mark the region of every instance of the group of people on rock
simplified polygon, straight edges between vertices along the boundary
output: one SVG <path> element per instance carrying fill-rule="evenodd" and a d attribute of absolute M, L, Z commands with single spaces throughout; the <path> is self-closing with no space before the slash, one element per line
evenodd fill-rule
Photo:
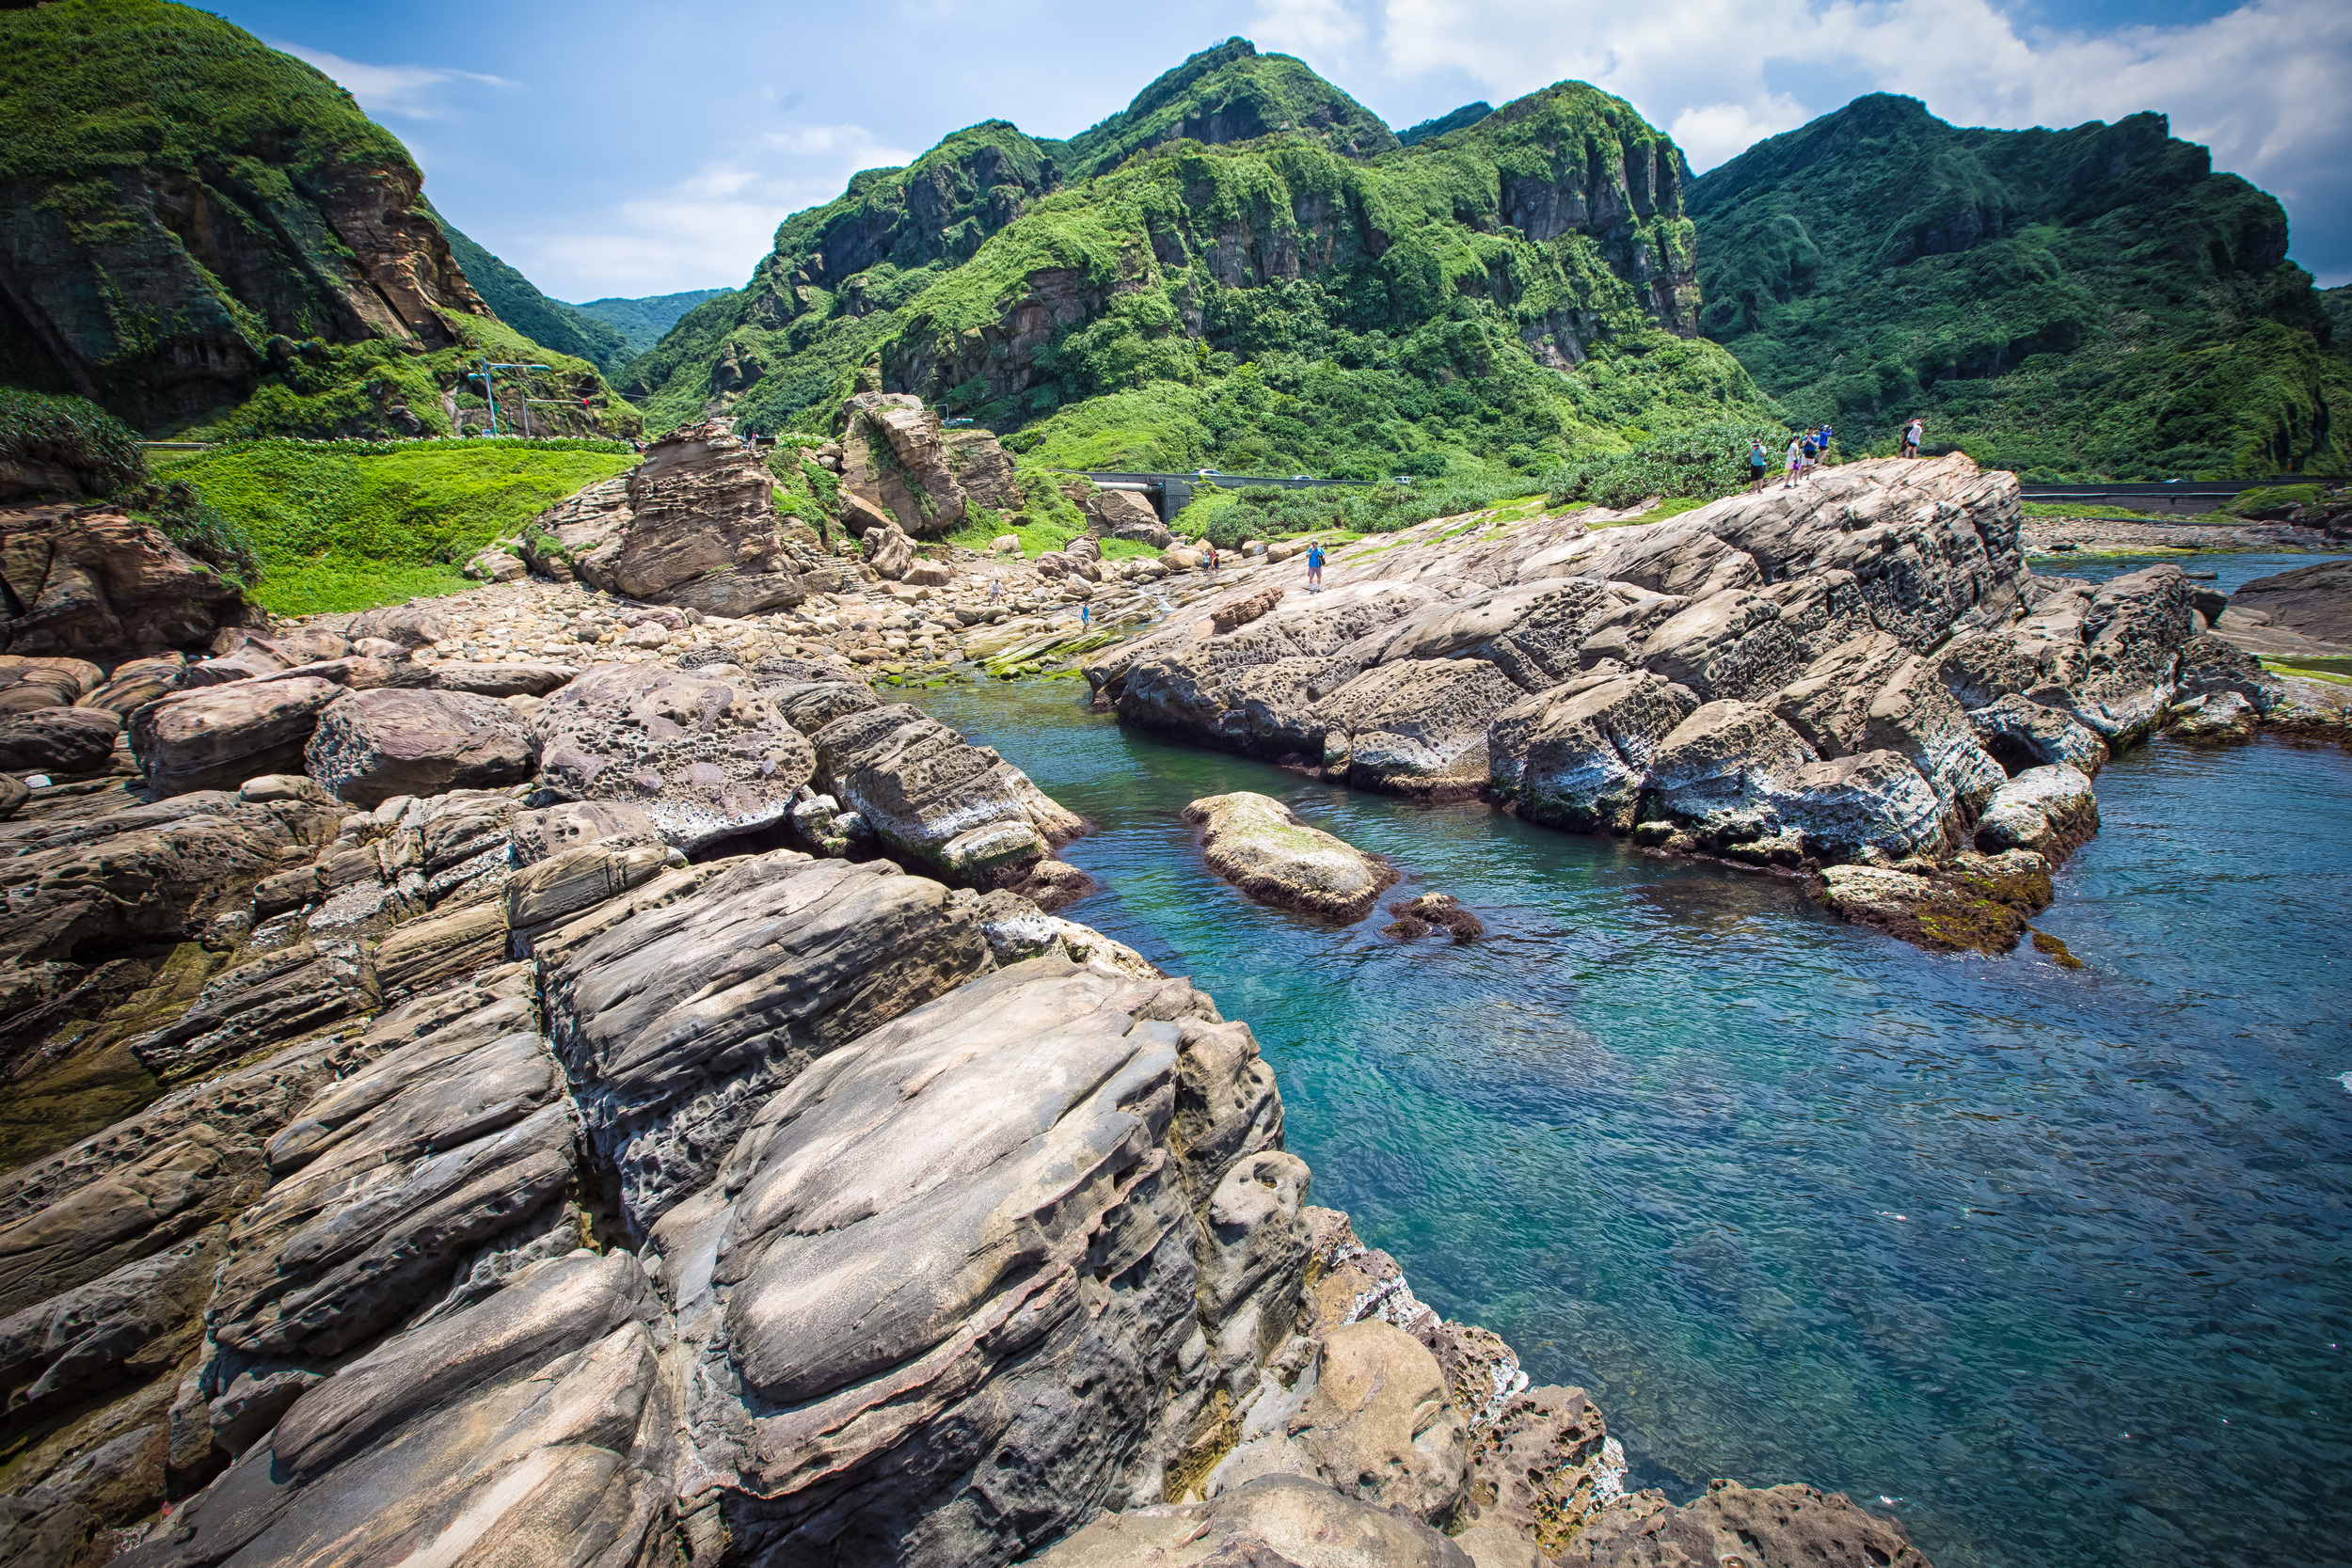
<path fill-rule="evenodd" d="M 1825 462 L 1836 432 L 1826 420 L 1819 429 L 1797 432 L 1788 442 L 1784 457 L 1785 488 L 1794 486 L 1803 476 Z M 1760 491 L 1766 483 L 1771 465 L 1770 455 L 1760 437 L 1753 437 L 1748 461 L 1751 492 Z M 1915 415 L 1902 429 L 1899 453 L 1906 458 L 1917 458 L 1924 435 L 1924 420 Z"/>

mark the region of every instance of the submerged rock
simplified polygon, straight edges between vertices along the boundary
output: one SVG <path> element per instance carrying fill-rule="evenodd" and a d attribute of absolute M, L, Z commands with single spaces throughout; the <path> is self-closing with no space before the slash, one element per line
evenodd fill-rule
<path fill-rule="evenodd" d="M 1350 924 L 1370 911 L 1380 893 L 1399 880 L 1399 874 L 1383 861 L 1304 823 L 1290 808 L 1269 797 L 1245 791 L 1196 800 L 1184 809 L 1184 819 L 1203 828 L 1202 853 L 1210 869 L 1256 901 Z"/>

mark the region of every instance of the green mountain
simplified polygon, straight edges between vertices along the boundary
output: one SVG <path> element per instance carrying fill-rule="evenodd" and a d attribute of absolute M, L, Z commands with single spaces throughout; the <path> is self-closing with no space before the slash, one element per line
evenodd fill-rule
<path fill-rule="evenodd" d="M 912 392 L 998 429 L 1013 449 L 1058 465 L 1357 475 L 1543 472 L 1577 447 L 1619 448 L 1709 415 L 1763 411 L 1754 385 L 1726 354 L 1697 338 L 1692 226 L 1682 209 L 1688 168 L 1678 150 L 1624 103 L 1580 83 L 1562 84 L 1411 149 L 1301 63 L 1233 40 L 1158 79 L 1129 108 L 1065 143 L 1031 138 L 1005 120 L 959 131 L 906 168 L 861 172 L 835 202 L 789 217 L 744 291 L 705 302 L 621 377 L 660 428 L 726 408 L 754 429 L 822 429 L 841 398 L 859 387 Z"/>
<path fill-rule="evenodd" d="M 0 10 L 0 384 L 88 397 L 140 430 L 220 436 L 440 433 L 481 405 L 464 368 L 481 356 L 548 361 L 543 394 L 595 402 L 596 414 L 550 407 L 540 422 L 570 431 L 634 429 L 637 417 L 610 397 L 595 365 L 530 341 L 497 318 L 469 281 L 421 197 L 421 177 L 403 147 L 326 76 L 209 13 L 161 0 L 57 0 Z"/>
<path fill-rule="evenodd" d="M 713 288 L 637 298 L 607 297 L 565 308 L 615 329 L 623 341 L 627 357 L 632 358 L 648 351 L 693 307 L 731 291 Z"/>
<path fill-rule="evenodd" d="M 1478 122 L 1493 113 L 1493 107 L 1484 101 L 1477 101 L 1460 107 L 1441 117 L 1421 122 L 1397 135 L 1401 145 L 1410 147 Z"/>
<path fill-rule="evenodd" d="M 2321 291 L 2320 301 L 2332 325 L 2333 334 L 2330 343 L 2331 350 L 2340 356 L 2352 357 L 2352 284 Z"/>
<path fill-rule="evenodd" d="M 607 372 L 619 370 L 634 355 L 622 333 L 607 322 L 543 294 L 526 277 L 453 227 L 427 203 L 469 282 L 501 320 L 544 346 L 590 361 Z"/>
<path fill-rule="evenodd" d="M 2213 174 L 2207 150 L 2169 137 L 2166 119 L 2152 113 L 2060 131 L 1955 129 L 1909 98 L 1872 94 L 1798 130 L 1763 141 L 1694 182 L 1688 204 L 1699 226 L 1702 324 L 1800 421 L 1836 420 L 1848 450 L 1890 450 L 1899 425 L 1915 413 L 1927 419 L 1931 446 L 1960 445 L 1979 460 L 2039 477 L 2158 478 L 2346 469 L 2352 444 L 2352 372 L 2328 348 L 2333 326 L 2310 277 L 2287 261 L 2287 217 L 2274 198 L 2235 176 Z"/>

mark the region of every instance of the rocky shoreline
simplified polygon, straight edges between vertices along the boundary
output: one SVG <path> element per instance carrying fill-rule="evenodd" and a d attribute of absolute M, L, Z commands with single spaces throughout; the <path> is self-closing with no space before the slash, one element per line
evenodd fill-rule
<path fill-rule="evenodd" d="M 2261 725 L 2339 723 L 2209 629 L 2225 607 L 2167 565 L 2096 587 L 2031 574 L 2017 547 L 2013 482 L 1953 461 L 1849 470 L 1650 525 L 1602 515 L 1458 518 L 1337 548 L 1324 593 L 1282 546 L 1214 580 L 1172 552 L 1129 569 L 906 553 L 879 520 L 882 564 L 736 519 L 783 604 L 735 614 L 522 577 L 442 601 L 277 625 L 217 594 L 158 638 L 131 628 L 204 574 L 144 524 L 68 508 L 12 515 L 20 616 L 0 666 L 0 743 L 15 761 L 0 832 L 0 1068 L 21 1107 L 0 1191 L 1 1550 L 28 1568 L 396 1558 L 422 1542 L 450 1560 L 911 1563 L 1400 1562 L 1923 1564 L 1898 1523 L 1802 1485 L 1626 1496 L 1623 1456 L 1580 1389 L 1531 1386 L 1509 1345 L 1429 1310 L 1283 1149 L 1281 1096 L 1245 1022 L 1059 910 L 1088 887 L 1053 851 L 1086 827 L 1006 760 L 867 685 L 871 675 L 1096 643 L 1086 675 L 1121 719 L 1360 786 L 1436 800 L 1486 796 L 1536 821 L 1800 877 L 1841 914 L 1931 947 L 2007 947 L 2049 896 L 2049 870 L 2097 828 L 2091 778 L 2112 750 L 2165 726 L 2226 740 Z M 1198 804 L 1236 885 L 1341 919 L 1365 914 L 1395 875 L 1364 856 L 1347 885 L 1226 796 Z M 693 526 L 684 490 L 733 494 L 751 453 L 704 431 L 581 551 L 656 561 Z M 1478 936 L 1470 913 L 1435 895 L 1395 905 L 1395 935 Z M 1054 606 L 1117 606 L 1125 624 L 1064 632 Z M 2314 626 L 2292 584 L 2277 613 Z"/>
<path fill-rule="evenodd" d="M 319 1561 L 885 1563 L 1248 1561 L 1632 1562 L 1742 1549 L 1768 1562 L 1921 1562 L 1899 1524 L 1804 1486 L 1719 1487 L 1688 1505 L 1622 1491 L 1623 1457 L 1581 1390 L 1532 1386 L 1507 1344 L 1421 1307 L 1393 1261 L 1310 1199 L 1311 1172 L 1282 1148 L 1282 1100 L 1247 1024 L 1099 933 L 1050 912 L 1084 884 L 1051 850 L 1085 826 L 1004 760 L 857 679 L 857 647 L 673 605 L 622 608 L 582 585 L 503 583 L 453 601 L 273 626 L 226 599 L 178 645 L 138 639 L 131 605 L 203 575 L 147 530 L 142 579 L 65 575 L 0 660 L 0 732 L 40 767 L 0 819 L 0 1068 L 24 1113 L 0 1190 L 0 1363 L 7 1391 L 0 1560 L 28 1568 Z"/>

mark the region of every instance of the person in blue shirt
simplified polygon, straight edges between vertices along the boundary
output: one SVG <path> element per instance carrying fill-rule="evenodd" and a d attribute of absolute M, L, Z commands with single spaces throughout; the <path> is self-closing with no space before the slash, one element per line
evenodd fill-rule
<path fill-rule="evenodd" d="M 1752 448 L 1747 459 L 1750 475 L 1750 491 L 1760 491 L 1766 480 L 1770 464 L 1769 453 L 1758 436 L 1752 439 Z"/>
<path fill-rule="evenodd" d="M 1818 433 L 1817 444 L 1824 462 L 1835 436 L 1831 425 L 1826 420 Z"/>
<path fill-rule="evenodd" d="M 1326 557 L 1319 542 L 1311 545 L 1307 557 L 1308 571 L 1307 577 L 1310 593 L 1320 592 Z"/>
<path fill-rule="evenodd" d="M 1081 603 L 1081 620 L 1082 633 L 1090 629 L 1090 605 Z"/>

